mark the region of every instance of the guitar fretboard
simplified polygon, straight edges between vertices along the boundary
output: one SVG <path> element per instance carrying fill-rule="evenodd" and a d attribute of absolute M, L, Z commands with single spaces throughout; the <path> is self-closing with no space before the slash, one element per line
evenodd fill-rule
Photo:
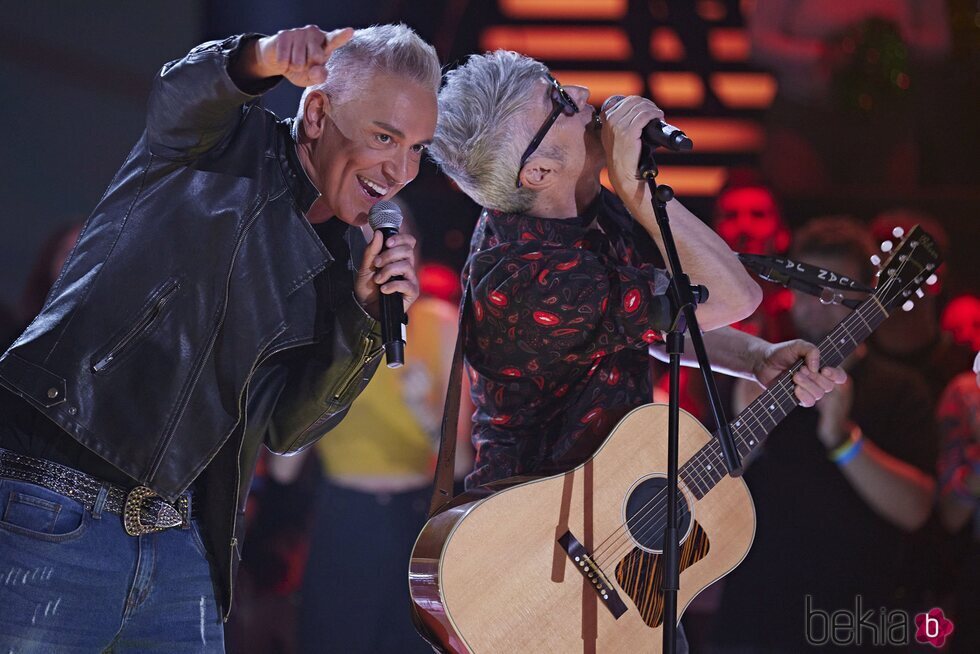
<path fill-rule="evenodd" d="M 794 393 L 793 374 L 804 364 L 800 361 L 784 373 L 764 392 L 729 423 L 735 443 L 741 457 L 745 459 L 764 442 L 768 434 L 798 405 Z M 818 345 L 821 356 L 821 366 L 839 366 L 889 315 L 875 295 L 867 299 L 833 329 Z M 693 494 L 699 499 L 703 498 L 711 489 L 728 474 L 717 437 L 713 439 L 689 459 L 679 470 L 679 474 Z"/>

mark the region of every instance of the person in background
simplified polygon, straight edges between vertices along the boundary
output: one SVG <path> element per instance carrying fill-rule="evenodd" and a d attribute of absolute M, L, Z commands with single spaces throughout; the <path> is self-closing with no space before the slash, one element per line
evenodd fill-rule
<path fill-rule="evenodd" d="M 937 470 L 940 491 L 939 500 L 939 513 L 942 524 L 957 540 L 954 555 L 957 564 L 954 584 L 952 588 L 954 603 L 952 618 L 956 626 L 951 638 L 951 650 L 954 654 L 980 652 L 980 625 L 976 618 L 980 613 L 980 352 L 973 362 L 973 371 L 962 373 L 953 379 L 944 391 L 939 402 L 938 421 L 942 440 Z"/>
<path fill-rule="evenodd" d="M 942 330 L 950 334 L 954 342 L 967 347 L 974 351 L 980 350 L 980 297 L 974 294 L 966 293 L 953 298 L 943 310 L 941 321 Z"/>
<path fill-rule="evenodd" d="M 316 444 L 316 456 L 323 470 L 313 511 L 308 557 L 303 577 L 297 621 L 297 651 L 302 654 L 323 652 L 424 653 L 432 650 L 418 635 L 410 620 L 407 569 L 412 548 L 427 519 L 444 405 L 458 326 L 458 304 L 446 297 L 445 275 L 423 263 L 419 267 L 420 295 L 408 314 L 405 366 L 396 369 L 381 366 L 372 381 L 351 408 L 344 422 Z M 472 409 L 465 386 L 460 414 L 461 438 L 457 448 L 456 471 L 461 478 L 472 468 L 472 450 L 467 437 Z M 306 451 L 295 456 L 271 456 L 267 464 L 273 481 L 290 485 L 304 465 Z M 419 234 L 409 211 L 404 208 L 401 233 Z M 454 285 L 458 289 L 458 276 L 453 275 Z"/>
<path fill-rule="evenodd" d="M 711 652 L 722 654 L 795 654 L 809 648 L 808 638 L 819 641 L 825 633 L 808 633 L 807 607 L 827 611 L 852 610 L 859 594 L 868 610 L 922 608 L 916 604 L 921 584 L 914 555 L 914 535 L 928 520 L 932 508 L 936 441 L 928 390 L 919 377 L 861 347 L 843 363 L 850 380 L 810 408 L 796 411 L 774 429 L 743 475 L 754 498 L 757 521 L 755 540 L 745 560 L 726 579 L 722 599 L 714 620 Z M 868 283 L 874 271 L 869 259 L 874 250 L 867 230 L 851 218 L 832 217 L 812 220 L 795 233 L 790 257 Z M 791 314 L 798 336 L 817 343 L 851 311 L 841 305 L 824 305 L 818 298 L 795 291 Z M 738 382 L 734 397 L 739 411 L 760 393 L 756 385 Z M 866 637 L 862 651 L 879 651 Z"/>
<path fill-rule="evenodd" d="M 869 339 L 869 347 L 878 354 L 922 376 L 930 392 L 933 405 L 937 402 L 940 394 L 956 374 L 969 367 L 972 357 L 972 349 L 956 342 L 951 333 L 942 329 L 940 321 L 942 297 L 950 275 L 949 264 L 943 264 L 936 272 L 935 283 L 923 285 L 923 298 L 913 298 L 914 305 L 910 311 L 896 310 Z M 871 235 L 878 249 L 877 256 L 883 259 L 888 256 L 880 247 L 895 247 L 902 239 L 894 234 L 897 227 L 905 235 L 917 224 L 933 237 L 941 253 L 949 252 L 951 245 L 945 230 L 939 222 L 927 214 L 906 208 L 879 212 L 870 225 Z"/>

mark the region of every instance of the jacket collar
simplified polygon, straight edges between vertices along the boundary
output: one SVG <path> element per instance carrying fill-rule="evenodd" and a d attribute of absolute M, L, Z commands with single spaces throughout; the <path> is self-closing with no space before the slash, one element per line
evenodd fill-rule
<path fill-rule="evenodd" d="M 296 151 L 297 144 L 296 121 L 290 118 L 280 122 L 279 126 L 281 138 L 279 140 L 280 147 L 279 160 L 286 184 L 293 196 L 298 207 L 304 215 L 308 212 L 315 201 L 320 197 L 320 193 L 311 180 L 304 169 Z"/>

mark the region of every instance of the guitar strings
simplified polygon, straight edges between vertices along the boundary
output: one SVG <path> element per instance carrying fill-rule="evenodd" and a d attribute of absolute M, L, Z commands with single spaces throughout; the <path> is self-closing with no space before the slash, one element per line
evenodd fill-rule
<path fill-rule="evenodd" d="M 601 550 L 604 564 L 621 557 L 617 552 L 623 544 L 627 545 L 627 552 L 632 546 L 630 541 L 635 540 L 639 541 L 647 532 L 637 533 L 650 527 L 663 529 L 666 522 L 667 494 L 666 489 L 662 489 L 656 496 L 652 498 L 630 518 L 616 529 L 596 549 L 594 557 L 598 565 Z M 786 386 L 786 380 L 781 380 L 769 390 L 787 390 L 793 387 L 790 374 L 788 378 L 791 382 Z M 718 441 L 713 440 L 701 450 L 691 457 L 687 464 L 703 453 L 715 453 L 707 451 Z M 682 511 L 685 507 L 685 500 L 683 495 L 678 495 L 677 507 Z M 740 433 L 735 433 L 741 445 L 746 445 L 747 441 Z M 761 427 L 762 422 L 750 412 L 746 412 L 745 417 L 755 417 Z M 607 545 L 607 541 L 615 536 L 615 540 Z M 649 505 L 656 501 L 656 506 Z M 699 481 L 705 481 L 702 476 Z M 610 549 L 614 553 L 609 555 Z"/>
<path fill-rule="evenodd" d="M 646 511 L 647 515 L 641 518 L 641 515 L 651 502 L 661 499 L 666 493 L 666 489 L 653 498 L 622 526 L 616 530 L 600 544 L 596 551 L 597 555 L 600 548 L 608 550 L 610 546 L 603 548 L 603 544 L 607 542 L 610 538 L 618 532 L 620 532 L 620 536 L 617 541 L 622 540 L 621 536 L 626 535 L 627 552 L 632 547 L 629 537 L 631 533 L 628 527 L 630 521 L 637 519 L 648 524 L 642 528 L 646 529 L 651 519 L 654 520 L 654 525 L 659 526 L 666 513 L 665 511 L 654 516 L 649 515 L 651 511 L 655 511 L 661 508 L 666 508 L 666 497 L 663 498 L 663 502 L 658 502 L 657 506 L 653 507 Z M 838 337 L 834 334 L 839 330 L 843 330 L 847 336 L 847 328 L 845 324 L 850 318 L 856 314 L 869 330 L 869 333 L 874 330 L 860 313 L 865 307 L 869 307 L 873 308 L 873 304 L 869 302 L 864 304 L 842 321 L 823 340 L 828 341 L 827 347 L 835 352 L 840 357 L 840 353 L 835 343 L 830 342 Z M 798 362 L 778 379 L 764 394 L 772 396 L 775 395 L 774 391 L 779 390 L 784 392 L 788 390 L 785 385 L 787 381 L 791 382 L 792 374 L 801 367 L 802 362 Z M 767 431 L 764 427 L 762 422 L 752 405 L 749 410 L 743 411 L 743 415 L 749 418 L 754 418 L 757 425 Z M 691 457 L 691 458 L 685 465 L 692 462 L 697 463 L 694 459 L 710 449 L 717 450 L 717 441 L 713 441 L 704 448 Z M 890 277 L 882 286 L 882 292 L 887 291 L 889 286 L 893 284 L 894 277 Z M 887 313 L 881 303 L 877 301 L 876 295 L 871 297 L 880 308 L 887 318 Z M 753 405 L 762 406 L 767 402 L 774 398 L 770 397 L 762 402 L 753 402 Z M 743 436 L 740 433 L 738 436 L 744 446 L 746 444 Z M 704 476 L 698 473 L 698 481 L 704 481 Z M 736 424 L 742 421 L 742 415 L 736 418 Z M 681 503 L 684 498 L 679 498 L 680 509 L 684 509 Z M 779 420 L 774 420 L 774 425 L 778 424 Z M 717 455 L 717 451 L 709 453 Z M 618 549 L 618 547 L 615 543 L 612 545 Z M 637 536 L 633 540 L 640 540 Z M 621 555 L 611 557 L 614 559 Z M 750 454 L 752 449 L 750 446 L 749 452 Z M 634 527 L 640 527 L 640 525 L 634 525 Z M 626 531 L 622 530 L 626 526 Z M 915 282 L 909 282 L 910 285 Z M 782 408 L 781 402 L 779 407 Z M 594 559 L 598 562 L 598 558 Z"/>
<path fill-rule="evenodd" d="M 623 556 L 634 546 L 630 542 L 641 538 L 635 535 L 631 538 L 631 527 L 636 530 L 647 530 L 651 527 L 663 528 L 661 522 L 665 525 L 666 509 L 666 488 L 646 503 L 630 518 L 616 529 L 599 544 L 593 554 L 593 560 L 602 566 Z M 844 325 L 852 317 L 856 316 L 870 333 L 874 329 L 866 319 L 873 317 L 861 315 L 865 307 L 871 309 L 878 308 L 887 316 L 884 306 L 877 301 L 877 293 L 870 298 L 875 302 L 866 302 L 840 322 L 823 340 L 835 340 L 841 335 L 835 332 L 842 331 L 844 336 L 848 335 L 848 327 Z M 752 402 L 759 407 L 776 397 L 777 392 L 791 392 L 793 387 L 792 376 L 802 366 L 802 362 L 798 362 L 781 376 L 760 398 L 766 395 L 771 396 L 762 402 Z M 736 422 L 749 418 L 754 419 L 759 427 L 764 427 L 759 414 L 752 405 L 736 417 Z M 690 458 L 686 465 L 717 444 L 717 440 L 713 440 Z M 888 292 L 899 274 L 888 278 L 881 286 L 882 295 Z M 615 553 L 620 550 L 625 536 L 626 551 L 609 556 L 606 552 L 612 548 Z M 683 496 L 678 495 L 678 506 L 682 511 L 685 503 Z M 745 437 L 739 432 L 737 436 L 742 446 L 747 445 Z M 840 355 L 839 350 L 834 343 L 828 342 L 828 346 Z M 907 259 L 899 265 L 899 270 L 909 263 L 912 259 Z M 901 291 L 902 292 L 916 283 L 913 279 Z M 705 481 L 704 475 L 699 474 L 697 481 Z M 615 536 L 616 540 L 611 545 L 606 543 Z M 599 555 L 600 551 L 604 552 L 601 562 Z M 749 445 L 750 454 L 754 446 Z M 649 506 L 656 501 L 656 506 Z"/>
<path fill-rule="evenodd" d="M 619 531 L 621 536 L 625 534 L 627 537 L 626 541 L 627 549 L 627 553 L 632 546 L 630 543 L 628 525 L 631 520 L 639 519 L 642 522 L 648 523 L 641 528 L 645 529 L 650 526 L 649 523 L 652 518 L 655 526 L 660 526 L 661 519 L 665 517 L 666 511 L 655 516 L 648 515 L 653 511 L 666 507 L 666 497 L 663 502 L 658 502 L 657 506 L 651 508 L 645 511 L 651 502 L 661 499 L 661 495 L 665 495 L 665 490 L 649 501 L 631 518 L 627 522 L 627 523 L 616 530 L 600 544 L 596 551 L 597 556 L 599 549 L 603 549 L 608 550 L 610 546 L 602 546 Z M 865 316 L 860 313 L 865 307 L 873 308 L 874 305 L 870 302 L 863 305 L 857 310 L 851 314 L 826 336 L 824 340 L 828 341 L 827 346 L 839 356 L 841 355 L 835 343 L 829 341 L 838 337 L 834 333 L 842 329 L 847 333 L 847 328 L 845 324 L 850 317 L 856 314 L 859 320 L 864 323 L 870 333 L 873 329 L 868 323 Z M 787 381 L 791 382 L 791 377 L 802 364 L 800 361 L 778 379 L 765 393 L 771 396 L 775 394 L 773 391 L 779 390 L 784 392 L 789 389 L 785 386 Z M 750 418 L 754 418 L 759 427 L 764 427 L 761 421 L 753 408 L 749 407 L 750 410 L 744 411 L 742 415 L 736 418 L 736 423 L 740 422 L 743 416 Z M 691 457 L 691 458 L 685 465 L 694 461 L 695 457 L 699 457 L 709 449 L 717 450 L 717 441 L 713 441 L 704 448 Z M 882 286 L 882 293 L 889 290 L 889 286 L 893 285 L 894 277 L 890 277 Z M 887 311 L 884 310 L 884 306 L 878 301 L 876 296 L 872 296 L 872 298 L 884 314 L 883 320 L 887 315 Z M 763 406 L 766 401 L 774 398 L 770 397 L 763 402 L 753 402 L 753 405 Z M 738 436 L 742 444 L 745 445 L 746 441 L 740 433 Z M 704 476 L 699 474 L 698 480 L 704 482 Z M 648 514 L 641 519 L 641 514 L 645 512 Z M 778 424 L 779 420 L 774 420 L 774 424 Z M 623 554 L 611 557 L 614 559 Z M 683 498 L 679 498 L 679 506 Z M 614 542 L 613 547 L 619 548 Z M 717 455 L 717 451 L 710 453 Z M 603 557 L 608 559 L 604 562 L 608 562 L 609 557 Z M 750 446 L 749 454 L 753 448 Z M 910 286 L 915 282 L 910 282 L 909 285 Z M 639 540 L 638 536 L 633 539 Z M 640 525 L 633 525 L 636 527 L 640 527 Z M 679 507 L 683 510 L 683 505 Z M 622 538 L 617 538 L 618 542 Z M 594 560 L 598 561 L 598 556 Z M 626 531 L 622 530 L 626 527 Z M 790 387 L 793 385 L 790 383 Z"/>

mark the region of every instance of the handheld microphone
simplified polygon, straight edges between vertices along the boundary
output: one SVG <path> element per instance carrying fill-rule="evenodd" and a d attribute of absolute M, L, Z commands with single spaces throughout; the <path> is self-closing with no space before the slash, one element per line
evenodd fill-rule
<path fill-rule="evenodd" d="M 650 147 L 660 146 L 673 151 L 690 151 L 693 147 L 693 141 L 680 129 L 659 119 L 654 119 L 647 124 L 642 131 L 641 140 Z M 610 97 L 602 104 L 601 111 L 605 112 L 623 100 L 625 96 L 615 95 Z"/>
<path fill-rule="evenodd" d="M 389 368 L 398 368 L 404 364 L 404 350 L 406 342 L 405 327 L 405 319 L 403 297 L 400 292 L 389 294 L 380 294 L 382 338 L 386 354 L 386 363 Z M 369 214 L 369 224 L 374 230 L 382 233 L 385 242 L 381 251 L 387 248 L 387 240 L 398 233 L 403 219 L 400 208 L 394 202 L 382 200 L 371 207 Z M 402 279 L 393 276 L 392 280 Z"/>

